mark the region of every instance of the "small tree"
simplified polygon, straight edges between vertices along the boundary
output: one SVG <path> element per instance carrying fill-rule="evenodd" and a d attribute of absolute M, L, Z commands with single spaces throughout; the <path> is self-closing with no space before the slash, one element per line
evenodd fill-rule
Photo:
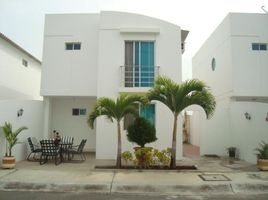
<path fill-rule="evenodd" d="M 2 127 L 7 144 L 6 145 L 6 151 L 5 156 L 10 157 L 12 157 L 12 149 L 15 145 L 19 143 L 18 138 L 19 133 L 24 130 L 26 130 L 29 128 L 25 127 L 21 127 L 17 129 L 17 130 L 13 132 L 12 129 L 12 125 L 10 123 L 6 122 L 5 123 L 3 127 Z"/>
<path fill-rule="evenodd" d="M 145 145 L 145 144 L 153 142 L 157 140 L 155 127 L 146 119 L 142 117 L 137 117 L 139 118 L 136 118 L 133 124 L 128 127 L 127 132 L 127 139 L 131 142 L 133 142 L 137 144 L 142 147 L 146 146 Z"/>

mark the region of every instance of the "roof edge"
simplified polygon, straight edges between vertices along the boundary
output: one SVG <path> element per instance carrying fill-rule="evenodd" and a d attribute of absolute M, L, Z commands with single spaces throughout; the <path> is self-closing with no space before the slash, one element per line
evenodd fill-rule
<path fill-rule="evenodd" d="M 40 64 L 42 64 L 42 62 L 27 51 L 13 41 L 7 37 L 7 36 L 0 32 L 0 38 L 1 38 L 9 43 L 14 47 L 18 49 L 27 55 L 34 60 Z"/>

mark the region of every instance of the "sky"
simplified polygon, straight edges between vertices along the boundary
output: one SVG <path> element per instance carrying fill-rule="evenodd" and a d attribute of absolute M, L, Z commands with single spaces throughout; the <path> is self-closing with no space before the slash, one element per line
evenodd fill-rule
<path fill-rule="evenodd" d="M 101 10 L 120 11 L 141 14 L 160 19 L 173 23 L 190 32 L 186 40 L 186 50 L 182 57 L 183 75 L 184 79 L 191 78 L 191 59 L 205 41 L 225 17 L 230 12 L 261 13 L 265 13 L 261 8 L 263 5 L 268 11 L 268 0 L 0 0 L 0 31 L 33 55 L 42 61 L 43 38 L 45 14 L 58 13 L 99 13 Z"/>

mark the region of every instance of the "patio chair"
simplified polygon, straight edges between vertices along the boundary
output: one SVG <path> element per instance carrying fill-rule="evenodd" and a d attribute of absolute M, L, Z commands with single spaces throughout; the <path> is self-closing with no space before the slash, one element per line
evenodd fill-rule
<path fill-rule="evenodd" d="M 82 160 L 80 161 L 85 161 L 86 159 L 86 157 L 83 151 L 84 148 L 87 141 L 87 139 L 82 139 L 79 145 L 76 145 L 71 148 L 70 148 L 67 150 L 68 154 L 68 155 L 72 155 L 73 158 L 74 156 L 75 155 L 80 155 L 80 156 Z"/>
<path fill-rule="evenodd" d="M 68 154 L 68 149 L 71 149 L 73 145 L 74 137 L 70 137 L 67 136 L 63 137 L 62 137 L 60 141 L 61 153 L 66 156 L 70 154 Z M 68 157 L 69 159 L 69 156 Z"/>
<path fill-rule="evenodd" d="M 57 165 L 61 162 L 61 158 L 59 146 L 55 145 L 54 140 L 50 140 L 52 139 L 48 140 L 40 140 L 41 148 L 40 165 L 45 164 L 48 160 L 48 158 L 51 158 L 55 160 L 55 165 Z"/>
<path fill-rule="evenodd" d="M 41 153 L 41 147 L 36 138 L 34 137 L 28 137 L 27 140 L 30 147 L 30 149 L 31 151 L 27 157 L 27 160 L 30 161 L 30 157 L 33 153 L 33 160 L 35 160 L 35 156 L 37 153 Z"/>

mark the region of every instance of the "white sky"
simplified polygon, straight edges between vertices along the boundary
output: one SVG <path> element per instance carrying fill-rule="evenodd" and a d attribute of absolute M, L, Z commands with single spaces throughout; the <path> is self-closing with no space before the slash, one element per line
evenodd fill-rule
<path fill-rule="evenodd" d="M 191 31 L 186 41 L 186 50 L 183 56 L 183 74 L 184 78 L 190 77 L 191 71 L 191 59 L 204 42 L 229 12 L 238 12 L 263 13 L 260 7 L 264 5 L 268 11 L 268 0 L 0 0 L 0 31 L 12 40 L 38 58 L 42 60 L 43 31 L 44 25 L 44 14 L 49 13 L 97 13 L 101 10 L 108 10 L 128 12 L 141 14 L 161 19 L 178 25 L 183 29 Z"/>

